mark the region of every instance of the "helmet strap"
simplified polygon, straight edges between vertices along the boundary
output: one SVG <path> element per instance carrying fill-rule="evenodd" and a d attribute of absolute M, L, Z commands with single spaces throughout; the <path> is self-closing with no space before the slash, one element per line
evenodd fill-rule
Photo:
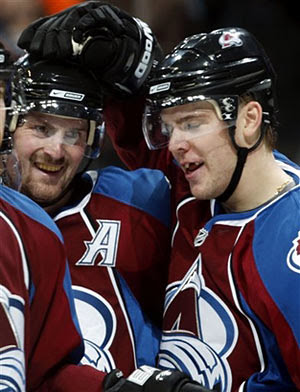
<path fill-rule="evenodd" d="M 241 147 L 236 143 L 235 138 L 235 133 L 236 125 L 229 127 L 229 134 L 233 145 L 237 151 L 237 162 L 230 181 L 226 189 L 221 195 L 216 198 L 219 202 L 224 202 L 228 200 L 235 190 L 240 180 L 246 160 L 249 153 L 257 148 L 263 139 L 265 134 L 266 129 L 268 124 L 262 123 L 261 133 L 259 138 L 256 142 L 251 148 Z"/>

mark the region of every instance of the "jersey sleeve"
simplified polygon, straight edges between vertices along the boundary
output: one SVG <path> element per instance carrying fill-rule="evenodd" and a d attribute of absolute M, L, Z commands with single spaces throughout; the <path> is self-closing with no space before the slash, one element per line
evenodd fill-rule
<path fill-rule="evenodd" d="M 26 367 L 25 348 L 25 335 L 26 311 L 28 307 L 29 271 L 21 255 L 18 251 L 19 247 L 18 239 L 11 229 L 11 221 L 0 211 L 0 231 L 1 235 L 0 258 L 0 358 L 0 383 L 2 388 L 12 391 L 25 391 L 26 387 L 26 378 L 25 371 Z"/>
<path fill-rule="evenodd" d="M 130 169 L 136 169 L 142 167 L 161 170 L 170 181 L 172 188 L 172 201 L 176 204 L 190 194 L 189 185 L 184 176 L 183 172 L 167 148 L 156 150 L 149 150 L 144 139 L 142 128 L 142 117 L 145 103 L 144 99 L 140 97 L 123 100 L 119 100 L 109 97 L 106 102 L 104 113 L 107 132 L 118 155 L 125 165 Z"/>
<path fill-rule="evenodd" d="M 102 392 L 102 383 L 107 373 L 101 372 L 90 366 L 86 365 L 76 365 L 68 364 L 61 368 L 48 380 L 37 390 L 40 392 L 46 392 L 50 391 L 57 392 L 74 392 L 76 389 L 76 392 Z"/>
<path fill-rule="evenodd" d="M 273 209 L 268 209 L 256 219 L 255 224 L 249 225 L 247 230 L 252 232 L 254 239 L 251 254 L 240 256 L 241 249 L 237 248 L 235 256 L 238 259 L 243 257 L 248 259 L 242 270 L 239 266 L 240 262 L 236 264 L 238 272 L 236 276 L 241 292 L 240 296 L 243 309 L 250 318 L 257 329 L 260 343 L 261 360 L 264 365 L 264 369 L 261 374 L 262 379 L 266 375 L 276 374 L 277 382 L 286 383 L 286 390 L 291 390 L 287 387 L 292 384 L 300 388 L 300 319 L 299 315 L 300 303 L 300 248 L 299 213 L 299 205 L 288 201 L 281 208 Z M 242 235 L 246 238 L 247 231 Z M 280 221 L 280 228 L 276 223 Z"/>
<path fill-rule="evenodd" d="M 1 235 L 0 258 L 0 327 L 1 331 L 0 344 L 0 380 L 9 390 L 16 391 L 34 390 L 45 381 L 59 364 L 78 363 L 83 354 L 83 343 L 74 308 L 69 272 L 67 267 L 64 247 L 62 242 L 53 231 L 26 216 L 10 206 L 5 212 L 0 210 L 0 229 Z"/>

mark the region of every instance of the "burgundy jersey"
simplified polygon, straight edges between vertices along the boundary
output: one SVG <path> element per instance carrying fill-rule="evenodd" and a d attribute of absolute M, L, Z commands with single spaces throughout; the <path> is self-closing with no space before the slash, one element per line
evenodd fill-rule
<path fill-rule="evenodd" d="M 104 372 L 108 372 L 115 368 L 121 369 L 125 375 L 130 374 L 135 368 L 144 364 L 155 365 L 161 331 L 164 296 L 167 279 L 167 272 L 170 249 L 170 196 L 169 184 L 162 172 L 157 170 L 141 169 L 130 172 L 117 167 L 108 167 L 102 170 L 87 172 L 77 180 L 74 200 L 53 217 L 64 237 L 72 280 L 76 309 L 85 344 L 85 354 L 81 362 Z"/>
<path fill-rule="evenodd" d="M 78 322 L 74 314 L 74 303 L 72 298 L 69 272 L 67 268 L 65 252 L 61 235 L 50 217 L 39 207 L 26 197 L 4 186 L 0 186 L 0 231 L 1 235 L 0 256 L 0 376 L 1 390 L 17 391 L 34 390 L 42 385 L 47 379 L 50 384 L 51 377 L 58 364 L 65 366 L 78 363 L 83 351 L 82 341 L 78 326 Z"/>
<path fill-rule="evenodd" d="M 245 213 L 225 214 L 215 201 L 201 202 L 190 196 L 185 179 L 167 150 L 148 151 L 141 132 L 141 119 L 138 115 L 129 117 L 131 102 L 111 102 L 106 111 L 108 131 L 121 158 L 130 168 L 145 166 L 163 170 L 171 182 L 176 220 L 165 303 L 163 329 L 158 365 L 162 368 L 176 368 L 187 373 L 207 387 L 220 392 L 263 391 L 295 391 L 300 389 L 300 280 L 299 214 L 300 192 L 299 185 L 265 206 Z M 275 156 L 284 169 L 294 178 L 295 183 L 299 184 L 299 168 L 276 151 Z"/>

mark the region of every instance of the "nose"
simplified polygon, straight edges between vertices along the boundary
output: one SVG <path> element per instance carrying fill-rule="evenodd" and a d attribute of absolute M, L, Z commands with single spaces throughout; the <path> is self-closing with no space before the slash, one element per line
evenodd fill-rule
<path fill-rule="evenodd" d="M 173 154 L 179 151 L 184 151 L 188 150 L 189 146 L 189 143 L 184 132 L 180 131 L 179 129 L 175 128 L 172 133 L 171 137 L 170 138 L 168 147 L 170 152 Z"/>
<path fill-rule="evenodd" d="M 49 155 L 52 159 L 58 160 L 64 157 L 65 153 L 65 146 L 62 138 L 58 135 L 53 135 L 52 137 L 48 138 L 47 142 L 45 144 L 43 149 L 45 153 Z"/>

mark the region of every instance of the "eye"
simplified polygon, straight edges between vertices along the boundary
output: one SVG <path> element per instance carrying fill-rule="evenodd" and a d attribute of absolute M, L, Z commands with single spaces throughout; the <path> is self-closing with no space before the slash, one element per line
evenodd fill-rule
<path fill-rule="evenodd" d="M 86 133 L 87 132 L 76 129 L 72 129 L 68 131 L 67 131 L 64 136 L 64 139 L 67 144 L 75 144 L 78 142 L 84 142 L 86 137 Z"/>
<path fill-rule="evenodd" d="M 203 124 L 202 122 L 198 120 L 194 120 L 194 121 L 185 122 L 184 125 L 184 130 L 196 130 L 200 128 Z"/>
<path fill-rule="evenodd" d="M 45 125 L 41 124 L 36 124 L 30 127 L 33 129 L 33 130 L 37 135 L 42 137 L 43 136 L 48 136 L 49 131 L 47 127 Z"/>
<path fill-rule="evenodd" d="M 170 124 L 164 123 L 162 122 L 161 132 L 163 136 L 170 138 L 172 134 L 173 130 L 173 128 Z"/>

